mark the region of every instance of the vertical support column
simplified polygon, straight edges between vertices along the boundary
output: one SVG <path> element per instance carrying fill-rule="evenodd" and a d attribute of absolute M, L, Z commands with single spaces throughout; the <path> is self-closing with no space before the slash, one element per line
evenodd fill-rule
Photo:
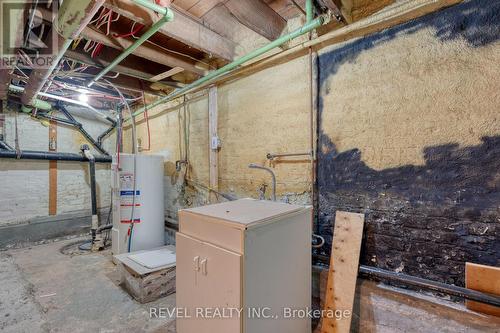
<path fill-rule="evenodd" d="M 208 99 L 209 109 L 209 138 L 210 142 L 209 161 L 209 184 L 210 188 L 216 191 L 218 190 L 218 152 L 219 148 L 218 127 L 218 117 L 217 94 L 217 87 L 212 85 L 209 89 Z M 209 196 L 209 200 L 211 204 L 217 201 L 217 198 L 214 191 L 210 191 Z"/>
<path fill-rule="evenodd" d="M 57 161 L 49 161 L 49 215 L 57 215 Z M 56 121 L 52 120 L 51 119 L 49 129 L 49 152 L 57 152 L 57 125 Z"/>

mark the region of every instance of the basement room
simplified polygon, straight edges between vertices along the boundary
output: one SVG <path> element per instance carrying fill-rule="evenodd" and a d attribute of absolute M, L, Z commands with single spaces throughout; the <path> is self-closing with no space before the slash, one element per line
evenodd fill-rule
<path fill-rule="evenodd" d="M 0 9 L 0 333 L 352 333 L 500 333 L 500 0 L 1 0 Z"/>

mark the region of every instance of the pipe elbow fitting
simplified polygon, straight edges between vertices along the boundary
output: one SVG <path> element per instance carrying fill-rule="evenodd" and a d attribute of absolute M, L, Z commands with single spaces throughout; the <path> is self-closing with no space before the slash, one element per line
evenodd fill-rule
<path fill-rule="evenodd" d="M 85 144 L 81 146 L 81 150 L 83 155 L 90 161 L 93 162 L 95 162 L 95 156 L 92 154 L 88 145 Z"/>

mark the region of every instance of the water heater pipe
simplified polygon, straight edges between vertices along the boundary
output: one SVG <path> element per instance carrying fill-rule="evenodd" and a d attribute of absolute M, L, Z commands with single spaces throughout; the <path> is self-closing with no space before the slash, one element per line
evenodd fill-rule
<path fill-rule="evenodd" d="M 270 173 L 272 177 L 272 200 L 275 201 L 276 201 L 276 178 L 273 170 L 267 167 L 262 166 L 252 163 L 247 166 L 250 168 L 252 168 L 264 170 Z"/>

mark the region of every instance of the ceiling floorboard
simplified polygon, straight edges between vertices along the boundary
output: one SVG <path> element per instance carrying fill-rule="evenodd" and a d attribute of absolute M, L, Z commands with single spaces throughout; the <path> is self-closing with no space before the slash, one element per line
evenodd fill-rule
<path fill-rule="evenodd" d="M 264 2 L 260 0 L 229 0 L 224 4 L 238 20 L 244 25 L 270 40 L 274 40 L 279 37 L 286 26 L 287 22 L 283 18 Z"/>
<path fill-rule="evenodd" d="M 171 22 L 166 23 L 159 31 L 159 32 L 212 55 L 230 61 L 234 59 L 234 50 L 236 43 L 226 38 L 211 30 L 198 21 L 190 14 L 174 6 L 169 7 L 174 11 L 175 19 Z M 149 26 L 158 20 L 158 14 L 150 10 L 138 6 L 130 0 L 106 0 L 104 7 L 109 8 L 118 13 L 130 19 Z"/>

